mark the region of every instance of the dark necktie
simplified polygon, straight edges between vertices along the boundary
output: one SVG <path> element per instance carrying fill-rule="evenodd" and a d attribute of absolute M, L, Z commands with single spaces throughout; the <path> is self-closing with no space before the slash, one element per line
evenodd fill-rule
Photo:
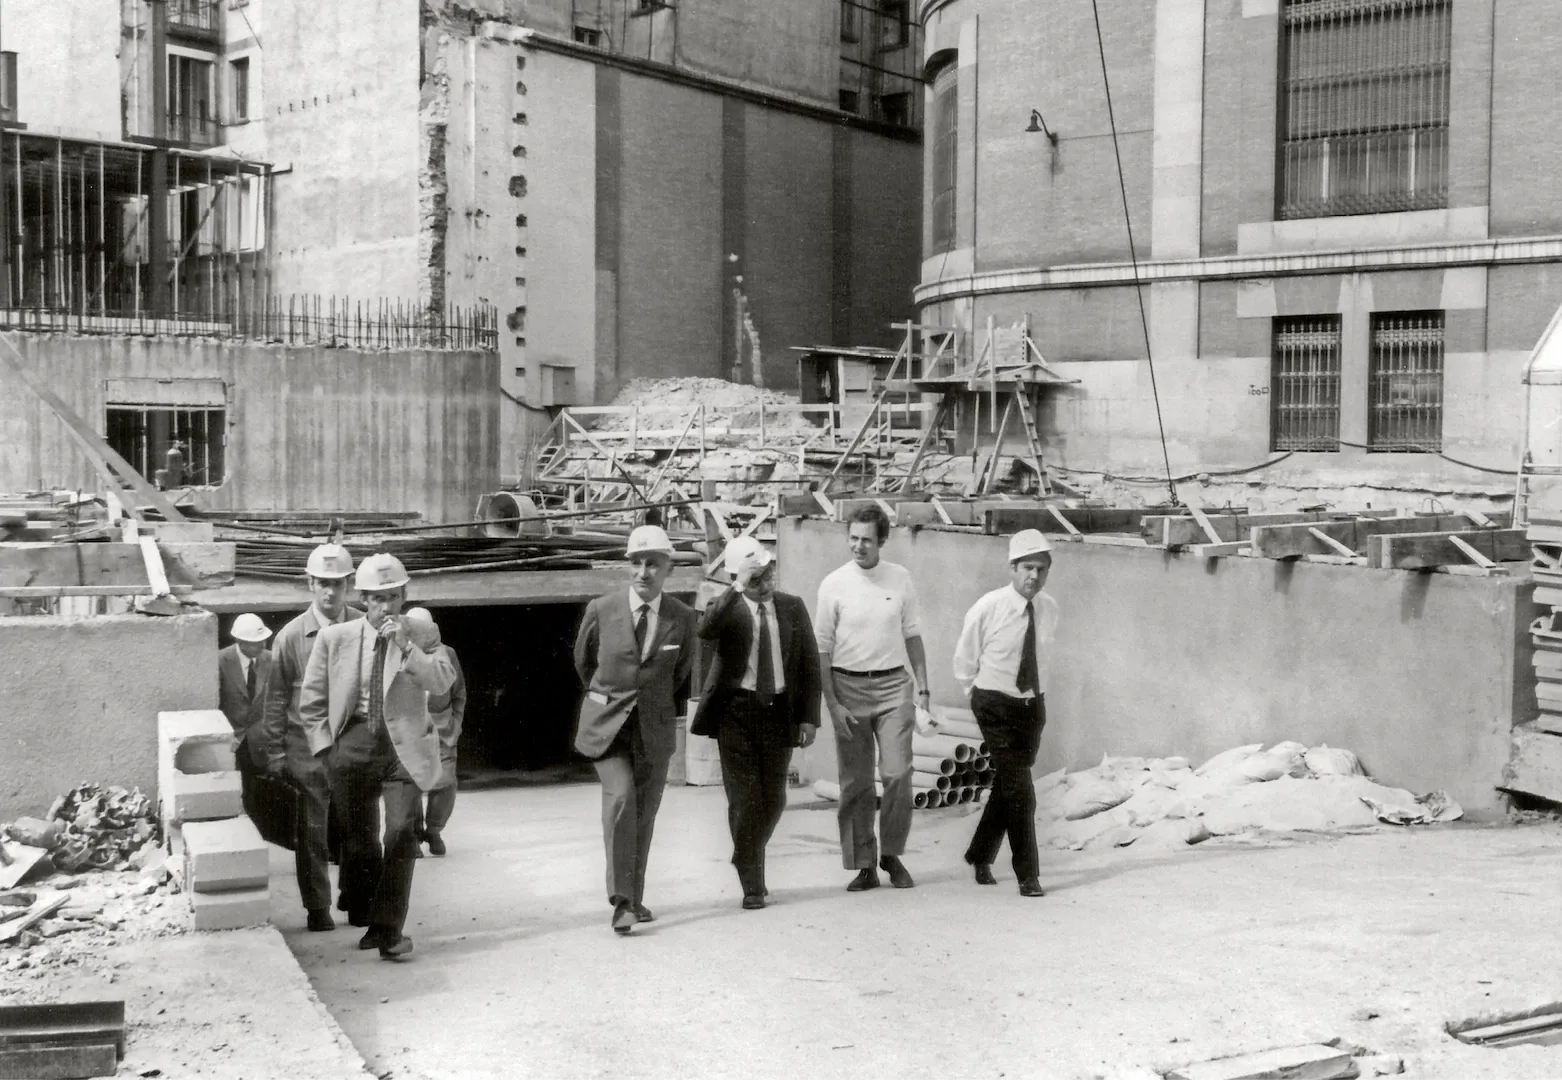
<path fill-rule="evenodd" d="M 256 691 L 257 671 L 257 660 L 252 658 L 248 666 L 246 681 L 246 695 L 248 700 L 253 701 Z"/>
<path fill-rule="evenodd" d="M 370 679 L 368 709 L 368 724 L 371 731 L 377 733 L 384 729 L 384 703 L 383 696 L 384 672 L 387 649 L 387 638 L 378 635 L 375 644 Z"/>
<path fill-rule="evenodd" d="M 649 604 L 640 606 L 639 614 L 634 627 L 634 633 L 637 651 L 637 660 L 643 659 L 645 643 L 647 637 Z"/>
<path fill-rule="evenodd" d="M 1039 677 L 1036 653 L 1037 645 L 1034 606 L 1032 602 L 1026 601 L 1026 628 L 1024 633 L 1016 683 L 1021 693 L 1039 693 Z"/>
<path fill-rule="evenodd" d="M 757 634 L 756 693 L 762 698 L 772 698 L 775 694 L 775 676 L 768 615 L 766 605 L 760 604 L 759 609 Z"/>

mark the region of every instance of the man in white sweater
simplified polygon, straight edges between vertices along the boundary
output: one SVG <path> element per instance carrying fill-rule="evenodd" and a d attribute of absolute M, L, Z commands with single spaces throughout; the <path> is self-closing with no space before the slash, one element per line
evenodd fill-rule
<path fill-rule="evenodd" d="M 891 531 L 887 516 L 877 506 L 867 506 L 853 513 L 847 531 L 852 560 L 829 574 L 820 583 L 814 627 L 821 657 L 822 688 L 836 737 L 840 787 L 838 819 L 844 868 L 857 871 L 847 891 L 863 891 L 880 885 L 877 868 L 883 868 L 896 888 L 913 888 L 913 879 L 900 860 L 910 831 L 912 808 L 912 741 L 915 725 L 913 678 L 918 689 L 915 703 L 927 707 L 929 692 L 915 590 L 910 574 L 903 566 L 880 559 L 880 549 Z M 875 748 L 883 786 L 878 838 L 875 834 Z"/>

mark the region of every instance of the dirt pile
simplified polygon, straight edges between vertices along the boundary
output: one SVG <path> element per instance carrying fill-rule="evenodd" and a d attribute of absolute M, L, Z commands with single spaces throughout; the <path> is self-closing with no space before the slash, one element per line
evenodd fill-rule
<path fill-rule="evenodd" d="M 771 432 L 810 435 L 818 430 L 819 424 L 794 411 L 770 412 L 772 406 L 795 406 L 799 404 L 797 395 L 708 377 L 684 377 L 660 379 L 635 379 L 626 384 L 611 404 L 615 406 L 633 406 L 640 410 L 638 427 L 650 430 L 681 429 L 698 407 L 704 406 L 707 436 L 730 429 L 758 428 L 761 403 L 766 409 L 765 424 L 768 442 Z M 603 430 L 622 431 L 629 429 L 629 416 L 606 416 L 598 418 L 598 427 Z"/>
<path fill-rule="evenodd" d="M 1380 822 L 1406 825 L 1456 820 L 1463 811 L 1441 791 L 1422 796 L 1380 784 L 1366 776 L 1354 754 L 1344 749 L 1284 742 L 1264 750 L 1261 744 L 1232 748 L 1193 769 L 1185 758 L 1105 757 L 1097 767 L 1072 773 L 1060 770 L 1038 780 L 1038 838 L 1043 845 L 1068 850 L 1195 844 L 1210 838 L 1256 832 L 1323 831 L 1370 827 Z"/>

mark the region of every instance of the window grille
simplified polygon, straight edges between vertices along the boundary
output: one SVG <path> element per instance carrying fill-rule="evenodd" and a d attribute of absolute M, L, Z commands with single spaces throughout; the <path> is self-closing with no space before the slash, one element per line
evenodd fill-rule
<path fill-rule="evenodd" d="M 131 404 L 109 404 L 106 408 L 106 441 L 148 480 L 155 480 L 157 471 L 166 468 L 168 451 L 176 445 L 182 453 L 186 484 L 219 484 L 224 477 L 225 409 L 221 407 L 167 407 Z"/>
<path fill-rule="evenodd" d="M 956 209 L 958 122 L 957 64 L 949 63 L 933 80 L 933 133 L 931 199 L 932 222 L 931 251 L 937 253 L 953 250 L 956 242 Z"/>
<path fill-rule="evenodd" d="M 1441 451 L 1445 316 L 1442 311 L 1374 313 L 1371 322 L 1371 360 L 1369 390 L 1369 450 L 1380 452 L 1436 452 Z"/>
<path fill-rule="evenodd" d="M 1452 0 L 1284 0 L 1279 215 L 1281 219 L 1418 210 L 1446 206 Z"/>
<path fill-rule="evenodd" d="M 1335 314 L 1298 317 L 1283 317 L 1274 319 L 1271 390 L 1271 429 L 1273 450 L 1332 452 L 1339 450 L 1341 317 Z"/>

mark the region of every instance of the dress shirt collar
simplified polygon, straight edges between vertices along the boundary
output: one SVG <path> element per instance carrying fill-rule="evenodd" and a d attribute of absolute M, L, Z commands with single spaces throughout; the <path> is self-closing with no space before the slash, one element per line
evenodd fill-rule
<path fill-rule="evenodd" d="M 648 607 L 652 615 L 658 617 L 663 594 L 659 592 L 649 601 L 644 600 L 632 587 L 629 591 L 631 614 L 637 618 L 641 609 Z"/>
<path fill-rule="evenodd" d="M 1005 591 L 1007 600 L 1014 610 L 1021 612 L 1027 607 L 1034 606 L 1035 598 L 1028 600 L 1011 584 Z"/>

